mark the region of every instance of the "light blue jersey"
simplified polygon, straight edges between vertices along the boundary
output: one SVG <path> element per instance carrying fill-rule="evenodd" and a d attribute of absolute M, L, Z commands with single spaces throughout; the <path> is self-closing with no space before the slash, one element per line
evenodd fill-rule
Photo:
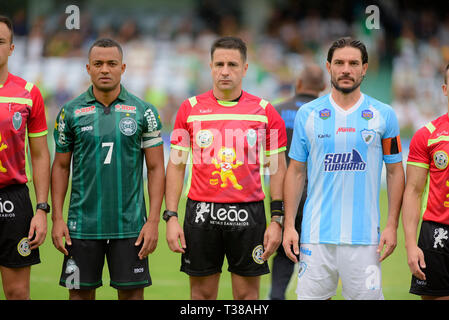
<path fill-rule="evenodd" d="M 344 110 L 335 103 L 329 93 L 301 107 L 295 116 L 294 132 L 289 157 L 294 160 L 307 163 L 308 185 L 308 196 L 304 208 L 301 235 L 301 243 L 355 244 L 364 245 L 378 244 L 380 233 L 379 195 L 383 163 L 394 163 L 402 161 L 398 121 L 393 109 L 389 106 L 363 94 L 357 103 L 348 110 Z"/>

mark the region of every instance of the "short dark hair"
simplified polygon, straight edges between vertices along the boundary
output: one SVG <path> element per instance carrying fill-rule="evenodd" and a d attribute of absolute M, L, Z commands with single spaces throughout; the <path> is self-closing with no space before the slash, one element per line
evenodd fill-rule
<path fill-rule="evenodd" d="M 444 75 L 444 83 L 447 84 L 448 84 L 448 78 L 449 64 L 447 64 L 445 68 Z"/>
<path fill-rule="evenodd" d="M 215 40 L 211 47 L 211 60 L 213 57 L 213 53 L 214 53 L 216 49 L 220 48 L 225 49 L 234 49 L 239 50 L 243 61 L 246 62 L 247 56 L 247 47 L 244 41 L 241 39 L 237 37 L 227 36 Z"/>
<path fill-rule="evenodd" d="M 346 47 L 351 47 L 359 49 L 361 53 L 362 61 L 363 64 L 368 63 L 368 55 L 366 47 L 361 41 L 353 39 L 350 37 L 346 37 L 338 39 L 334 42 L 333 43 L 329 49 L 327 59 L 328 62 L 331 63 L 333 56 L 335 50 L 338 49 Z"/>
<path fill-rule="evenodd" d="M 91 52 L 94 47 L 102 47 L 104 48 L 117 47 L 122 58 L 123 56 L 123 51 L 119 43 L 116 41 L 112 39 L 108 38 L 103 38 L 96 40 L 91 46 L 88 52 L 88 57 L 90 57 Z"/>
<path fill-rule="evenodd" d="M 14 34 L 13 28 L 13 24 L 11 19 L 6 16 L 0 15 L 0 23 L 4 23 L 10 31 L 11 35 L 11 39 L 10 37 L 11 43 L 13 43 L 13 32 Z"/>

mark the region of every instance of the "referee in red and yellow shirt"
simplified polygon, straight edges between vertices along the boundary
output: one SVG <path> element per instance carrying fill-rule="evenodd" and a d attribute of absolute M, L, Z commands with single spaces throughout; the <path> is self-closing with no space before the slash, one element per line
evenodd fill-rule
<path fill-rule="evenodd" d="M 40 263 L 38 247 L 44 242 L 47 229 L 47 220 L 46 215 L 50 210 L 48 202 L 50 158 L 47 143 L 47 129 L 43 99 L 38 88 L 32 84 L 8 72 L 8 59 L 14 51 L 12 21 L 8 18 L 0 15 L 0 272 L 2 277 L 3 289 L 7 299 L 30 299 L 30 275 L 31 265 Z M 35 215 L 26 184 L 29 180 L 26 169 L 28 142 L 31 156 L 32 174 L 37 204 Z"/>

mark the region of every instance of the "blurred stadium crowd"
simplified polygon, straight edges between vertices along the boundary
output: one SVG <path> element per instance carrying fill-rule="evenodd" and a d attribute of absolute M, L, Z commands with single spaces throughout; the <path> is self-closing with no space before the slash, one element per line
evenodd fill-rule
<path fill-rule="evenodd" d="M 342 36 L 350 35 L 363 41 L 369 49 L 369 74 L 383 73 L 380 79 L 391 79 L 391 92 L 376 94 L 376 88 L 371 88 L 369 94 L 395 107 L 404 137 L 410 137 L 421 126 L 446 111 L 447 102 L 441 92 L 442 72 L 449 59 L 449 15 L 446 4 L 436 1 L 424 7 L 411 1 L 370 1 L 380 8 L 380 28 L 371 30 L 364 24 L 368 15 L 364 10 L 368 4 L 363 1 L 264 1 L 267 8 L 258 29 L 252 28 L 241 21 L 242 12 L 250 6 L 241 5 L 231 10 L 222 10 L 221 1 L 197 1 L 197 7 L 183 14 L 170 14 L 154 12 L 142 12 L 129 17 L 116 10 L 106 10 L 100 15 L 81 8 L 80 30 L 69 30 L 64 26 L 68 15 L 61 9 L 29 19 L 25 8 L 9 13 L 15 24 L 15 51 L 10 60 L 10 71 L 38 85 L 45 99 L 50 123 L 54 121 L 57 112 L 62 105 L 85 90 L 90 83 L 85 69 L 87 50 L 94 40 L 100 37 L 113 37 L 123 45 L 127 68 L 123 81 L 130 91 L 152 103 L 158 108 L 165 128 L 170 129 L 179 106 L 184 99 L 207 90 L 211 87 L 209 69 L 209 50 L 211 42 L 219 35 L 240 35 L 249 45 L 249 70 L 244 82 L 244 89 L 275 103 L 293 94 L 292 81 L 305 62 L 314 61 L 325 67 L 326 55 L 331 42 Z"/>

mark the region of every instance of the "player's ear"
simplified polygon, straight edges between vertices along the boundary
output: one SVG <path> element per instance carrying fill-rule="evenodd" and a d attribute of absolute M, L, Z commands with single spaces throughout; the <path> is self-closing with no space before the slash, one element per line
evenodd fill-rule
<path fill-rule="evenodd" d="M 332 72 L 330 72 L 331 64 L 329 61 L 326 61 L 326 68 L 329 74 Z"/>
<path fill-rule="evenodd" d="M 248 63 L 246 62 L 245 61 L 244 65 L 243 69 L 244 68 L 243 76 L 245 76 L 248 69 Z"/>
<path fill-rule="evenodd" d="M 366 76 L 367 71 L 368 67 L 368 63 L 366 63 L 362 65 L 362 67 L 363 73 L 362 71 L 363 76 Z"/>
<path fill-rule="evenodd" d="M 443 94 L 446 96 L 448 96 L 448 86 L 447 84 L 443 84 L 442 86 Z"/>
<path fill-rule="evenodd" d="M 10 48 L 9 56 L 11 56 L 13 52 L 15 47 L 14 43 L 11 43 Z"/>
<path fill-rule="evenodd" d="M 126 68 L 126 64 L 124 63 L 122 63 L 122 65 L 121 69 L 122 69 L 121 73 L 123 74 L 125 72 Z"/>

